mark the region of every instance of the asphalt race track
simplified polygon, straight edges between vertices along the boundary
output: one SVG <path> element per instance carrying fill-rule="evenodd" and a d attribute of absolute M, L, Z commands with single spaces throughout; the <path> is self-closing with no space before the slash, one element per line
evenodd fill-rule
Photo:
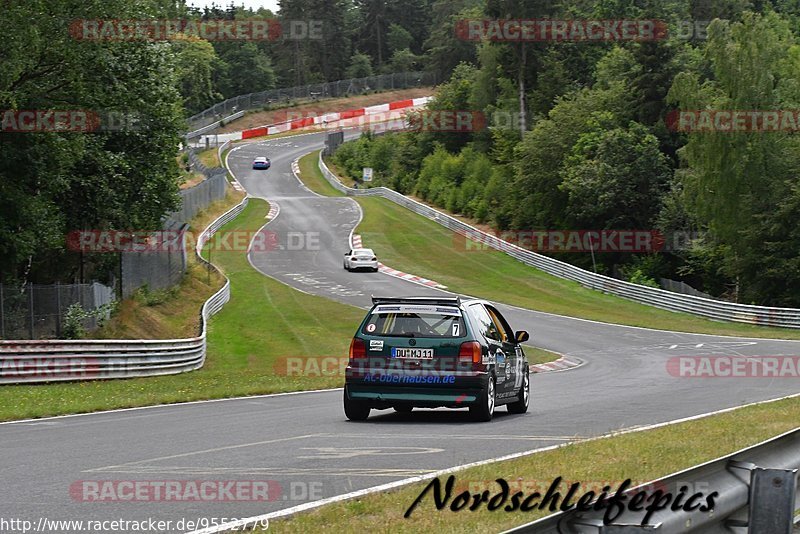
<path fill-rule="evenodd" d="M 510 415 L 501 407 L 491 423 L 470 423 L 466 411 L 420 410 L 406 416 L 389 411 L 377 412 L 365 423 L 347 422 L 341 408 L 341 390 L 207 402 L 5 424 L 0 425 L 3 483 L 0 489 L 3 515 L 36 521 L 41 517 L 52 519 L 162 519 L 235 518 L 248 517 L 460 464 L 557 444 L 620 429 L 662 422 L 799 392 L 795 379 L 692 379 L 671 377 L 665 367 L 669 357 L 681 355 L 793 355 L 800 349 L 796 342 L 743 339 L 666 332 L 616 326 L 501 306 L 513 328 L 529 330 L 533 344 L 583 359 L 586 364 L 571 371 L 533 375 L 531 409 L 526 415 Z M 342 255 L 348 248 L 348 236 L 361 217 L 353 199 L 320 197 L 303 188 L 291 173 L 291 161 L 323 144 L 324 133 L 247 144 L 229 154 L 231 170 L 251 195 L 278 203 L 281 212 L 267 227 L 280 236 L 290 232 L 319 236 L 319 250 L 279 250 L 252 253 L 250 262 L 263 273 L 300 290 L 366 308 L 372 295 L 421 295 L 438 291 L 379 273 L 348 273 L 342 269 Z M 282 489 L 272 502 L 138 502 L 82 502 L 70 496 L 70 485 L 81 480 L 276 480 Z M 273 165 L 267 172 L 250 169 L 254 156 L 269 156 Z"/>

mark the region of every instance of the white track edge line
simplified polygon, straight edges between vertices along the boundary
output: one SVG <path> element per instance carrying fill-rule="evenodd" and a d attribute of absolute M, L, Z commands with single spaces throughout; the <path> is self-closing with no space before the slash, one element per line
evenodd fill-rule
<path fill-rule="evenodd" d="M 330 504 L 388 490 L 471 468 L 526 456 L 576 444 L 650 430 L 705 418 L 753 406 L 799 397 L 800 393 L 778 398 L 755 402 L 696 415 L 665 422 L 614 431 L 602 435 L 576 441 L 511 454 L 452 467 L 437 471 L 335 496 L 260 515 L 213 527 L 192 531 L 185 534 L 213 534 L 230 530 L 250 523 L 284 517 Z"/>

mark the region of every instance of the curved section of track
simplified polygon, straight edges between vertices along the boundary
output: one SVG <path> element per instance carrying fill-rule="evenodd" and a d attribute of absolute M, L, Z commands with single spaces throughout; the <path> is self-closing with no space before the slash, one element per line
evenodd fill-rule
<path fill-rule="evenodd" d="M 501 408 L 488 430 L 484 425 L 471 423 L 463 411 L 423 410 L 407 415 L 381 411 L 362 424 L 345 421 L 339 390 L 176 405 L 0 425 L 0 446 L 4 460 L 0 498 L 8 516 L 30 519 L 141 519 L 149 517 L 166 520 L 249 517 L 439 469 L 602 434 L 617 429 L 662 422 L 797 392 L 796 380 L 784 379 L 681 379 L 670 376 L 665 367 L 670 356 L 710 354 L 796 354 L 800 346 L 794 342 L 729 338 L 623 327 L 501 306 L 514 327 L 528 329 L 537 345 L 586 360 L 586 365 L 565 373 L 533 375 L 531 409 L 527 415 L 511 415 Z M 367 307 L 371 294 L 394 295 L 431 294 L 439 291 L 378 273 L 347 273 L 340 264 L 352 230 L 361 217 L 353 199 L 319 197 L 301 186 L 291 173 L 292 160 L 322 145 L 323 133 L 248 144 L 229 155 L 230 168 L 250 194 L 278 203 L 282 209 L 267 229 L 283 236 L 289 234 L 318 236 L 319 247 L 287 248 L 251 254 L 251 263 L 262 272 L 296 288 L 354 306 Z M 274 480 L 283 490 L 269 502 L 81 502 L 69 491 L 80 480 Z M 268 155 L 274 164 L 269 171 L 253 171 L 249 166 L 256 155 Z"/>

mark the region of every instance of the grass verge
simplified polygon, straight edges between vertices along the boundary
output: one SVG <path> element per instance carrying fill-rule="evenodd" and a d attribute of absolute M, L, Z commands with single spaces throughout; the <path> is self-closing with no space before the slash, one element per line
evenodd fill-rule
<path fill-rule="evenodd" d="M 212 168 L 217 167 L 221 167 L 218 152 L 216 147 L 198 152 L 197 156 L 201 163 L 207 167 Z"/>
<path fill-rule="evenodd" d="M 523 347 L 524 352 L 528 359 L 529 364 L 533 365 L 552 362 L 558 360 L 562 355 L 557 353 L 533 346 L 525 345 Z"/>
<path fill-rule="evenodd" d="M 160 377 L 29 385 L 12 385 L 0 387 L 0 421 L 168 403 L 341 386 L 342 380 L 339 376 L 299 377 L 280 376 L 281 358 L 287 356 L 346 356 L 354 326 L 364 317 L 362 310 L 298 292 L 254 270 L 242 252 L 214 254 L 213 260 L 231 279 L 232 300 L 210 320 L 207 361 L 202 369 L 184 374 Z M 264 224 L 268 206 L 263 200 L 251 200 L 244 212 L 220 231 L 256 231 Z M 181 302 L 188 312 L 197 316 L 200 307 Z M 200 279 L 206 277 L 205 270 L 200 270 Z M 172 304 L 165 304 L 164 315 Z"/>
<path fill-rule="evenodd" d="M 306 186 L 313 191 L 319 194 L 327 196 L 345 196 L 345 194 L 334 187 L 325 179 L 320 170 L 318 164 L 318 156 L 320 151 L 318 150 L 300 158 L 298 162 L 301 179 Z"/>
<path fill-rule="evenodd" d="M 149 290 L 143 287 L 131 298 L 126 299 L 119 304 L 113 317 L 100 329 L 90 334 L 92 339 L 167 339 L 184 338 L 196 336 L 199 330 L 199 310 L 205 301 L 223 285 L 223 278 L 216 271 L 206 269 L 196 258 L 194 253 L 195 241 L 194 237 L 217 217 L 240 202 L 244 195 L 230 188 L 224 199 L 211 204 L 192 219 L 187 240 L 187 254 L 188 272 L 178 286 L 164 290 Z"/>
<path fill-rule="evenodd" d="M 781 401 L 742 408 L 734 411 L 665 427 L 572 444 L 528 456 L 464 470 L 457 473 L 454 496 L 467 488 L 472 494 L 488 490 L 492 496 L 500 490 L 494 479 L 503 478 L 512 486 L 512 492 L 519 490 L 530 496 L 535 490 L 543 494 L 556 477 L 564 477 L 559 489 L 562 497 L 571 483 L 582 483 L 578 495 L 610 485 L 615 489 L 626 479 L 632 479 L 634 485 L 647 482 L 735 451 L 796 428 L 800 413 L 800 399 L 786 399 Z M 447 507 L 440 511 L 435 508 L 430 492 L 407 520 L 402 516 L 429 482 L 424 482 L 377 494 L 329 505 L 282 520 L 270 521 L 269 532 L 359 532 L 398 533 L 435 532 L 439 533 L 498 532 L 547 515 L 550 511 L 511 512 L 499 511 L 489 512 L 484 505 L 476 511 L 462 510 L 454 513 Z M 440 477 L 443 484 L 448 477 Z M 708 488 L 706 495 L 716 488 Z"/>
<path fill-rule="evenodd" d="M 589 289 L 577 283 L 555 277 L 520 262 L 501 252 L 479 246 L 467 247 L 464 238 L 436 223 L 385 199 L 376 197 L 356 197 L 365 214 L 358 230 L 365 245 L 375 250 L 382 262 L 394 268 L 436 281 L 447 286 L 449 290 L 540 311 L 618 324 L 668 330 L 724 335 L 770 338 L 800 339 L 800 331 L 743 324 L 717 322 L 687 314 L 671 312 Z M 327 189 L 316 182 L 325 181 L 318 169 L 317 173 L 305 172 L 301 176 L 309 188 L 321 194 L 327 194 Z M 300 158 L 301 169 L 317 159 L 316 152 Z"/>

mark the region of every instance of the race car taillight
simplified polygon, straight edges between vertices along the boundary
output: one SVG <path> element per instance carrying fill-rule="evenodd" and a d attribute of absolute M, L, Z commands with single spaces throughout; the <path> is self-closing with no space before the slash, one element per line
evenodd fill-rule
<path fill-rule="evenodd" d="M 351 342 L 349 352 L 349 359 L 361 359 L 366 358 L 366 346 L 363 340 L 359 338 L 354 337 Z"/>
<path fill-rule="evenodd" d="M 477 342 L 471 341 L 469 342 L 465 342 L 460 345 L 459 354 L 459 361 L 462 362 L 481 363 L 481 345 Z"/>

